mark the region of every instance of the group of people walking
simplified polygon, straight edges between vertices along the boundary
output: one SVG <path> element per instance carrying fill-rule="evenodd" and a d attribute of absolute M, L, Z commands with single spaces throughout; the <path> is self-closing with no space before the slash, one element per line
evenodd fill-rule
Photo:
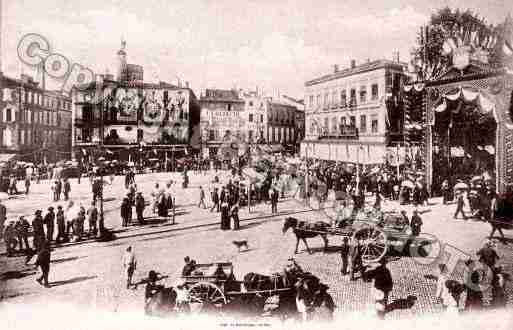
<path fill-rule="evenodd" d="M 28 255 L 40 249 L 44 242 L 60 244 L 72 241 L 78 241 L 84 238 L 95 237 L 98 232 L 98 209 L 93 201 L 87 210 L 81 205 L 76 205 L 70 200 L 65 210 L 61 205 L 57 206 L 57 210 L 50 206 L 44 216 L 42 210 L 36 210 L 31 224 L 25 216 L 21 216 L 16 220 L 12 220 L 8 222 L 3 234 L 7 249 L 7 254 L 11 256 L 17 251 L 24 252 Z M 28 237 L 33 236 L 32 244 L 33 248 L 30 247 Z M 84 224 L 87 219 L 88 231 L 84 231 Z"/>

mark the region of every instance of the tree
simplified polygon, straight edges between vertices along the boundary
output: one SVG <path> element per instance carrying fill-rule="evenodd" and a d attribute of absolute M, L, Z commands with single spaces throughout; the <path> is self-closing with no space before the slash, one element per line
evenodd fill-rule
<path fill-rule="evenodd" d="M 428 26 L 422 27 L 417 37 L 417 44 L 412 53 L 412 65 L 420 80 L 430 80 L 435 79 L 445 72 L 452 64 L 452 54 L 458 47 L 468 47 L 471 53 L 482 55 L 480 59 L 493 66 L 501 66 L 503 61 L 502 50 L 507 33 L 511 31 L 511 24 L 507 24 L 508 18 L 503 24 L 496 26 L 488 25 L 485 20 L 469 10 L 463 11 L 458 10 L 453 11 L 446 7 L 432 14 Z M 486 60 L 482 60 L 485 55 Z"/>

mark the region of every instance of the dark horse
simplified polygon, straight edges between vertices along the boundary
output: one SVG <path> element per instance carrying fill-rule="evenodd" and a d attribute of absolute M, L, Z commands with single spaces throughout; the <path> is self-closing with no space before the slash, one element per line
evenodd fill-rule
<path fill-rule="evenodd" d="M 285 234 L 289 228 L 292 228 L 297 240 L 296 243 L 295 253 L 298 253 L 299 240 L 301 239 L 304 243 L 307 249 L 308 253 L 312 254 L 308 245 L 306 239 L 315 237 L 319 236 L 323 239 L 324 243 L 324 250 L 326 251 L 328 246 L 327 229 L 330 228 L 330 224 L 320 221 L 313 223 L 308 223 L 304 221 L 299 221 L 298 219 L 291 217 L 286 217 L 282 230 L 283 234 Z"/>
<path fill-rule="evenodd" d="M 301 268 L 295 262 L 285 268 L 282 273 L 276 273 L 270 276 L 254 273 L 249 273 L 244 276 L 243 283 L 244 290 L 249 293 L 256 293 L 248 296 L 256 299 L 251 299 L 250 304 L 258 304 L 260 300 L 264 313 L 276 314 L 284 318 L 296 317 L 298 315 L 295 300 L 296 294 L 295 285 L 303 272 Z"/>
<path fill-rule="evenodd" d="M 303 321 L 311 320 L 318 321 L 331 321 L 333 318 L 333 314 L 336 306 L 331 295 L 326 291 L 330 288 L 321 282 L 317 277 L 309 273 L 305 273 L 297 282 L 295 285 L 296 291 L 296 302 L 298 311 L 301 313 Z"/>
<path fill-rule="evenodd" d="M 150 316 L 165 317 L 172 315 L 174 311 L 176 303 L 176 299 L 177 295 L 175 291 L 171 288 L 163 288 L 156 293 L 150 298 L 147 301 L 145 305 L 145 314 Z"/>
<path fill-rule="evenodd" d="M 497 196 L 495 205 L 493 206 L 491 212 L 493 217 L 489 220 L 492 227 L 492 230 L 490 234 L 490 238 L 492 238 L 496 230 L 500 233 L 503 240 L 505 239 L 502 229 L 513 229 L 513 188 L 510 187 L 507 192 L 507 193 L 502 196 Z"/>

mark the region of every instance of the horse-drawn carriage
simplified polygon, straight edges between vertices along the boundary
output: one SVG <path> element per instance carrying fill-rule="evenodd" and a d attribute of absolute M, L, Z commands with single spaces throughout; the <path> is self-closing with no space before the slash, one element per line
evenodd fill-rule
<path fill-rule="evenodd" d="M 217 262 L 215 263 L 195 264 L 193 271 L 181 278 L 181 283 L 177 286 L 175 294 L 166 293 L 175 298 L 169 299 L 167 304 L 180 305 L 180 291 L 185 290 L 187 298 L 187 310 L 193 313 L 204 313 L 218 315 L 226 315 L 232 313 L 259 316 L 279 315 L 283 318 L 298 314 L 296 299 L 300 292 L 305 302 L 312 310 L 325 304 L 332 313 L 334 308 L 330 295 L 326 291 L 328 287 L 322 284 L 318 278 L 309 273 L 303 272 L 299 266 L 294 262 L 286 267 L 283 272 L 270 275 L 265 275 L 254 273 L 245 274 L 243 281 L 237 281 L 234 275 L 232 262 Z M 179 308 L 170 309 L 165 306 L 155 306 L 158 308 L 146 310 L 151 311 L 158 309 L 163 309 L 179 313 Z M 156 315 L 163 315 L 158 313 L 148 313 Z M 168 291 L 174 289 L 169 287 Z"/>
<path fill-rule="evenodd" d="M 332 224 L 321 221 L 310 223 L 290 217 L 285 219 L 283 230 L 283 234 L 291 227 L 296 235 L 296 254 L 298 249 L 299 240 L 303 241 L 309 253 L 311 252 L 306 241 L 307 238 L 312 238 L 319 235 L 323 240 L 325 245 L 326 250 L 328 246 L 328 235 L 347 237 L 351 239 L 354 244 L 358 244 L 361 248 L 361 256 L 364 263 L 373 263 L 377 262 L 386 255 L 390 246 L 406 245 L 411 244 L 414 240 L 411 229 L 407 220 L 401 214 L 394 212 L 384 212 L 373 210 L 367 210 L 358 213 L 347 219 L 343 219 Z"/>

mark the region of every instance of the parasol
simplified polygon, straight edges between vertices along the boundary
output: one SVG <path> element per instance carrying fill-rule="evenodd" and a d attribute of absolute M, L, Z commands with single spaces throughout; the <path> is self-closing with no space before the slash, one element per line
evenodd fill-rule
<path fill-rule="evenodd" d="M 470 180 L 473 182 L 478 181 L 482 181 L 483 179 L 483 177 L 481 176 L 475 176 Z"/>
<path fill-rule="evenodd" d="M 455 190 L 466 189 L 470 188 L 469 187 L 466 183 L 462 182 L 458 182 L 460 183 L 457 183 L 454 187 Z"/>
<path fill-rule="evenodd" d="M 412 181 L 408 180 L 406 180 L 401 183 L 402 188 L 403 187 L 405 187 L 413 189 L 415 186 L 415 185 Z"/>

